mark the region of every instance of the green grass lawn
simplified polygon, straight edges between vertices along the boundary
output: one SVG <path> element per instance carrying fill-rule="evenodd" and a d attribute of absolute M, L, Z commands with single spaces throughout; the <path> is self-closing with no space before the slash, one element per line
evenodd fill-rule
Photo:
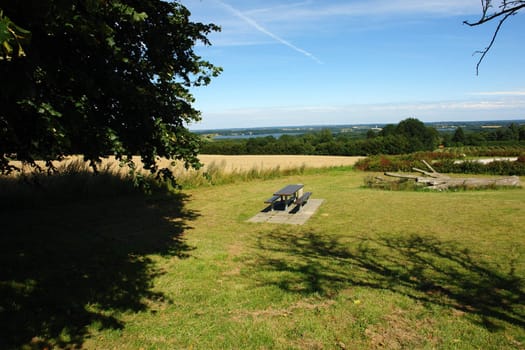
<path fill-rule="evenodd" d="M 93 198 L 78 202 L 2 210 L 0 242 L 1 348 L 84 347 L 88 349 L 499 349 L 525 349 L 525 189 L 446 192 L 396 192 L 363 188 L 364 173 L 338 168 L 273 179 L 195 188 L 173 196 L 155 195 L 145 197 L 129 194 L 121 197 Z M 279 188 L 290 183 L 301 183 L 324 203 L 304 226 L 249 223 L 245 221 L 265 207 L 263 201 Z"/>

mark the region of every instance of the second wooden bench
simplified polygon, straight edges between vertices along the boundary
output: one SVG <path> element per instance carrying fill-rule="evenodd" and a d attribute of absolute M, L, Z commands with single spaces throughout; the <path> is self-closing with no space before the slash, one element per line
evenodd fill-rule
<path fill-rule="evenodd" d="M 311 195 L 312 195 L 312 192 L 306 192 L 294 202 L 298 206 L 299 210 L 300 210 L 303 205 L 306 204 L 306 203 Z"/>

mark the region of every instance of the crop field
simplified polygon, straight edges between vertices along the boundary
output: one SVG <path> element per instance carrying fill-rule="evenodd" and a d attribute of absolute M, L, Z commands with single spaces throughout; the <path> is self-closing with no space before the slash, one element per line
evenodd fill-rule
<path fill-rule="evenodd" d="M 248 171 L 254 169 L 265 170 L 277 168 L 282 169 L 287 169 L 303 167 L 312 168 L 319 168 L 343 166 L 352 166 L 360 159 L 365 157 L 325 156 L 287 155 L 274 156 L 272 155 L 199 155 L 199 159 L 203 165 L 203 172 L 210 166 L 217 167 L 226 172 L 241 171 Z M 172 169 L 177 173 L 186 172 L 181 163 L 172 164 L 170 160 L 162 159 L 159 163 L 159 167 L 167 167 Z M 114 157 L 103 158 L 101 168 L 109 168 L 113 171 L 118 172 L 120 167 Z M 66 166 L 81 159 L 82 158 L 78 156 L 67 157 L 63 162 L 52 162 L 57 167 Z M 26 165 L 24 168 L 20 162 L 13 162 L 10 164 L 23 168 L 26 172 L 32 169 Z M 133 158 L 139 169 L 143 167 L 138 156 Z M 44 167 L 46 162 L 36 161 L 39 166 Z"/>
<path fill-rule="evenodd" d="M 224 165 L 225 171 L 239 170 L 243 171 L 247 171 L 254 168 L 269 169 L 278 167 L 282 169 L 298 168 L 304 166 L 310 168 L 318 168 L 344 166 L 353 166 L 355 162 L 364 157 L 329 156 L 286 155 L 274 156 L 276 155 L 240 155 L 236 156 L 220 155 L 200 155 L 199 158 L 205 166 L 214 163 L 218 165 Z"/>
<path fill-rule="evenodd" d="M 347 166 L 281 176 L 274 178 L 191 188 L 169 194 L 158 193 L 147 195 L 132 193 L 48 203 L 27 201 L 24 207 L 8 208 L 0 212 L 3 225 L 0 237 L 0 325 L 0 348 L 175 349 L 525 349 L 525 189 L 443 192 L 374 190 L 363 187 L 364 173 Z M 289 183 L 301 183 L 324 203 L 303 226 L 247 222 L 250 218 L 265 208 L 263 201 L 276 190 Z M 62 193 L 71 191 L 66 185 L 59 187 Z"/>

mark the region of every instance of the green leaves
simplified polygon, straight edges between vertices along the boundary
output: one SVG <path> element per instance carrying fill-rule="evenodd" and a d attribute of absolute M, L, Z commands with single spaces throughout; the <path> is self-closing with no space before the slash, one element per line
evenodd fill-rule
<path fill-rule="evenodd" d="M 115 10 L 119 12 L 124 16 L 122 17 L 127 17 L 133 21 L 135 22 L 144 21 L 149 16 L 144 12 L 140 12 L 136 11 L 133 7 L 126 5 L 118 1 L 114 1 L 109 5 Z"/>
<path fill-rule="evenodd" d="M 10 60 L 14 58 L 26 56 L 26 54 L 22 46 L 23 43 L 27 43 L 30 38 L 30 32 L 20 27 L 11 21 L 8 17 L 3 15 L 3 12 L 0 8 L 0 42 L 1 46 L 0 55 L 0 60 Z"/>
<path fill-rule="evenodd" d="M 199 139 L 187 129 L 187 124 L 199 120 L 200 114 L 192 105 L 194 99 L 190 91 L 191 86 L 207 85 L 222 70 L 195 54 L 194 47 L 199 42 L 209 45 L 206 35 L 218 29 L 216 25 L 190 22 L 190 12 L 180 3 L 155 0 L 85 0 L 55 1 L 47 0 L 28 2 L 7 0 L 3 6 L 6 15 L 12 17 L 19 27 L 2 15 L 0 29 L 2 41 L 7 43 L 2 53 L 9 51 L 9 57 L 15 57 L 18 46 L 28 55 L 22 60 L 0 60 L 0 88 L 2 132 L 0 142 L 0 172 L 8 154 L 20 160 L 47 159 L 66 154 L 84 154 L 86 159 L 95 161 L 104 156 L 113 154 L 120 158 L 132 155 L 140 155 L 146 168 L 157 171 L 156 160 L 160 157 L 182 160 L 187 166 L 198 166 Z M 30 28 L 33 40 L 25 42 L 30 33 L 20 28 Z"/>

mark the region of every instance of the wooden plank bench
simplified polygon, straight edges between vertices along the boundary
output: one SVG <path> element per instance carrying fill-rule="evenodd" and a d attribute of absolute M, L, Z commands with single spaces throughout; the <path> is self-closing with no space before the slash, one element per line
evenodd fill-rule
<path fill-rule="evenodd" d="M 295 203 L 298 207 L 298 210 L 300 210 L 303 205 L 306 204 L 306 203 L 311 195 L 312 195 L 312 192 L 305 192 L 304 194 L 295 201 Z"/>
<path fill-rule="evenodd" d="M 277 196 L 275 195 L 271 197 L 264 201 L 264 203 L 269 204 L 271 204 L 271 208 L 272 212 L 274 210 L 274 206 L 275 202 L 277 202 L 280 198 L 280 196 Z"/>

